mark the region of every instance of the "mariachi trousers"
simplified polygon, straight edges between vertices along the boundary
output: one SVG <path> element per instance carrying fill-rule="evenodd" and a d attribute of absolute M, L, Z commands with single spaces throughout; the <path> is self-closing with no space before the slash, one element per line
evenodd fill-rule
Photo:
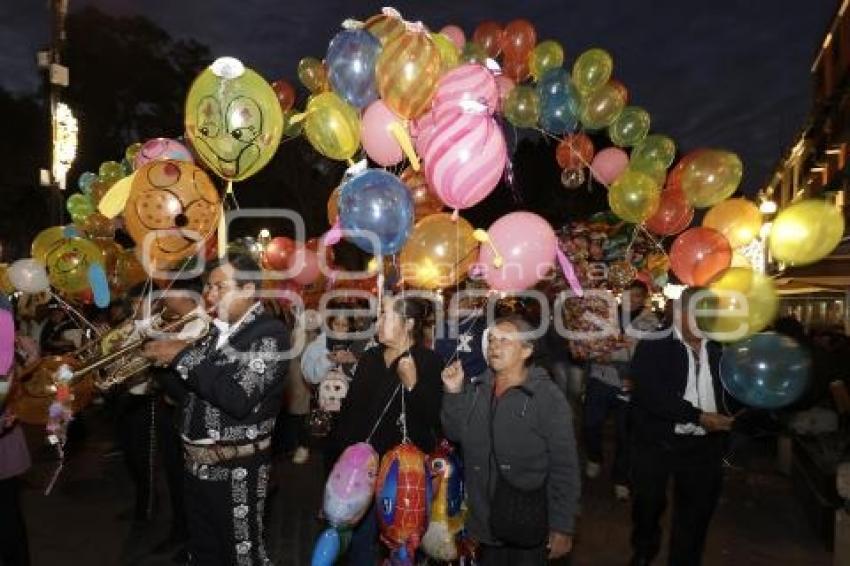
<path fill-rule="evenodd" d="M 192 566 L 268 566 L 272 564 L 267 555 L 264 542 L 264 514 L 268 482 L 271 465 L 268 451 L 245 458 L 231 460 L 214 465 L 200 465 L 187 460 L 185 480 L 185 501 L 189 531 L 188 548 Z"/>

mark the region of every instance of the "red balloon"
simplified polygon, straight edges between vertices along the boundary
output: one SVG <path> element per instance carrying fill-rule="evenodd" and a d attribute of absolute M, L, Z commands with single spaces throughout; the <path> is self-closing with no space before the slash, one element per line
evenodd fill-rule
<path fill-rule="evenodd" d="M 676 234 L 686 229 L 693 220 L 694 210 L 687 200 L 680 186 L 675 187 L 668 184 L 662 193 L 659 207 L 655 214 L 646 221 L 646 228 L 656 234 L 664 236 Z"/>
<path fill-rule="evenodd" d="M 291 266 L 295 269 L 296 273 L 291 279 L 300 285 L 308 285 L 316 281 L 320 275 L 320 269 L 316 253 L 302 245 L 297 247 L 291 257 Z"/>
<path fill-rule="evenodd" d="M 504 31 L 501 25 L 494 21 L 485 21 L 478 25 L 475 30 L 473 36 L 472 41 L 484 48 L 488 56 L 492 58 L 498 56 L 502 49 L 502 45 L 504 36 Z"/>
<path fill-rule="evenodd" d="M 535 47 L 537 39 L 535 27 L 529 21 L 522 19 L 512 20 L 505 28 L 503 44 L 502 48 L 506 57 L 517 61 L 522 60 L 527 60 L 528 56 Z"/>
<path fill-rule="evenodd" d="M 585 167 L 589 167 L 595 153 L 593 142 L 586 134 L 582 133 L 566 135 L 558 145 L 556 149 L 556 159 L 559 165 L 563 169 L 577 169 Z"/>
<path fill-rule="evenodd" d="M 681 185 L 682 177 L 684 170 L 691 161 L 697 157 L 702 150 L 695 150 L 683 156 L 679 161 L 670 171 L 666 183 L 671 188 L 681 190 L 682 189 Z"/>
<path fill-rule="evenodd" d="M 271 239 L 266 247 L 263 259 L 263 265 L 269 269 L 278 270 L 284 270 L 288 268 L 296 248 L 295 243 L 292 239 L 284 236 L 279 236 Z"/>
<path fill-rule="evenodd" d="M 528 57 L 517 58 L 506 56 L 502 64 L 502 71 L 504 75 L 510 78 L 517 83 L 520 83 L 526 80 L 530 75 L 530 68 L 528 60 Z"/>
<path fill-rule="evenodd" d="M 621 94 L 622 97 L 626 104 L 628 104 L 629 96 L 628 90 L 624 84 L 620 81 L 614 78 L 610 79 L 608 84 Z"/>
<path fill-rule="evenodd" d="M 728 240 L 719 232 L 713 229 L 705 227 L 696 227 L 688 230 L 679 235 L 673 244 L 669 255 L 671 264 L 671 269 L 682 283 L 691 286 L 698 286 L 705 285 L 731 265 L 732 251 Z"/>
<path fill-rule="evenodd" d="M 294 87 L 287 81 L 282 79 L 271 82 L 271 86 L 277 97 L 283 112 L 290 110 L 294 106 L 296 94 Z"/>

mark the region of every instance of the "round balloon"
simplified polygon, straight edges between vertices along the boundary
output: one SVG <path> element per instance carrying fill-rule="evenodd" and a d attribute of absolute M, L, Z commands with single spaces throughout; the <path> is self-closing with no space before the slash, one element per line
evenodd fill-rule
<path fill-rule="evenodd" d="M 646 228 L 655 234 L 666 236 L 680 233 L 688 227 L 693 220 L 694 210 L 690 205 L 681 189 L 667 185 L 662 192 L 658 209 L 646 222 Z"/>
<path fill-rule="evenodd" d="M 608 128 L 609 137 L 614 144 L 623 147 L 630 147 L 635 145 L 642 141 L 648 134 L 650 127 L 650 117 L 647 111 L 642 108 L 634 106 L 629 106 L 624 109 L 613 123 Z"/>
<path fill-rule="evenodd" d="M 688 161 L 682 172 L 681 185 L 686 196 L 693 206 L 697 208 L 704 208 L 712 206 L 731 196 L 738 187 L 742 179 L 743 169 L 741 161 L 736 154 L 723 150 L 706 149 L 698 150 L 698 154 Z"/>
<path fill-rule="evenodd" d="M 398 139 L 393 132 L 393 128 L 404 128 L 403 122 L 380 99 L 370 104 L 363 115 L 361 125 L 361 139 L 363 148 L 371 159 L 381 166 L 386 167 L 399 163 L 404 157 L 404 153 Z"/>
<path fill-rule="evenodd" d="M 443 203 L 436 197 L 428 185 L 427 181 L 423 172 L 419 171 L 415 171 L 412 167 L 408 167 L 402 173 L 400 177 L 401 180 L 409 190 L 414 203 L 415 221 L 417 222 L 427 217 L 443 210 Z"/>
<path fill-rule="evenodd" d="M 611 210 L 620 218 L 632 223 L 641 223 L 651 217 L 658 209 L 661 196 L 661 192 L 657 183 L 650 177 L 640 172 L 628 169 L 615 180 L 610 187 L 608 195 L 608 200 Z"/>
<path fill-rule="evenodd" d="M 500 24 L 494 21 L 484 21 L 477 26 L 473 33 L 472 42 L 483 49 L 487 57 L 496 58 L 501 52 L 504 41 L 504 29 Z"/>
<path fill-rule="evenodd" d="M 540 101 L 539 96 L 535 89 L 529 86 L 523 85 L 518 85 L 508 93 L 503 106 L 503 113 L 506 119 L 512 124 L 517 127 L 534 127 L 538 123 L 540 116 Z"/>
<path fill-rule="evenodd" d="M 443 288 L 457 283 L 466 276 L 471 266 L 477 259 L 477 242 L 473 235 L 473 227 L 463 218 L 453 219 L 450 214 L 439 213 L 428 216 L 416 224 L 411 235 L 400 254 L 401 274 L 406 283 L 418 288 L 429 289 Z"/>
<path fill-rule="evenodd" d="M 45 263 L 48 253 L 62 244 L 70 235 L 66 226 L 54 226 L 41 231 L 33 240 L 31 246 L 31 254 L 32 258 L 41 263 Z"/>
<path fill-rule="evenodd" d="M 376 74 L 378 91 L 383 101 L 399 116 L 409 119 L 420 115 L 428 108 L 436 90 L 441 71 L 441 61 L 439 51 L 428 33 L 424 31 L 408 31 L 386 43 L 377 61 Z"/>
<path fill-rule="evenodd" d="M 274 90 L 262 77 L 234 58 L 220 58 L 198 76 L 192 85 L 187 96 L 185 111 L 185 124 L 187 135 L 195 150 L 202 160 L 211 170 L 224 179 L 231 181 L 239 181 L 252 175 L 266 165 L 276 152 L 283 132 L 283 121 L 281 108 Z"/>
<path fill-rule="evenodd" d="M 720 362 L 720 375 L 724 388 L 741 403 L 755 408 L 766 409 L 779 409 L 792 404 L 804 394 L 809 385 L 811 370 L 810 356 L 805 349 L 791 338 L 772 332 L 758 334 L 726 347 Z"/>
<path fill-rule="evenodd" d="M 603 87 L 609 80 L 613 71 L 613 60 L 609 53 L 604 50 L 597 48 L 592 48 L 579 55 L 573 66 L 572 75 L 576 85 L 579 90 L 584 93 L 589 93 L 597 90 Z"/>
<path fill-rule="evenodd" d="M 769 237 L 769 248 L 774 259 L 790 265 L 807 265 L 818 261 L 830 254 L 840 243 L 845 227 L 845 221 L 840 208 L 824 200 L 816 199 L 808 199 L 792 204 L 780 212 L 773 223 Z"/>
<path fill-rule="evenodd" d="M 449 38 L 458 49 L 463 49 L 466 42 L 466 37 L 463 29 L 456 25 L 451 24 L 443 27 L 439 33 Z"/>
<path fill-rule="evenodd" d="M 594 146 L 592 141 L 585 133 L 579 133 L 566 136 L 561 140 L 556 148 L 556 160 L 562 169 L 577 169 L 589 167 L 594 156 Z"/>
<path fill-rule="evenodd" d="M 382 45 L 387 45 L 388 43 L 404 34 L 406 28 L 405 23 L 398 14 L 393 12 L 378 14 L 369 18 L 364 25 L 364 29 L 373 35 L 380 41 Z"/>
<path fill-rule="evenodd" d="M 530 71 L 535 80 L 539 80 L 545 73 L 551 69 L 556 69 L 562 67 L 564 60 L 564 54 L 563 47 L 556 41 L 549 40 L 539 43 L 533 50 L 529 62 Z"/>
<path fill-rule="evenodd" d="M 331 226 L 335 224 L 339 216 L 338 203 L 339 195 L 341 191 L 341 186 L 337 186 L 332 192 L 327 201 L 327 214 L 328 222 Z"/>
<path fill-rule="evenodd" d="M 712 295 L 704 303 L 708 308 L 699 319 L 701 329 L 710 333 L 709 338 L 716 341 L 727 342 L 737 341 L 763 330 L 773 322 L 778 311 L 779 301 L 774 284 L 772 279 L 749 268 L 741 267 L 730 267 L 713 280 L 708 287 Z"/>
<path fill-rule="evenodd" d="M 729 243 L 723 235 L 715 230 L 705 227 L 695 227 L 684 232 L 677 237 L 670 250 L 671 269 L 682 283 L 691 286 L 701 286 L 706 284 L 719 274 L 730 266 L 732 253 Z"/>
<path fill-rule="evenodd" d="M 328 90 L 330 86 L 325 65 L 320 61 L 313 57 L 305 57 L 299 61 L 297 69 L 297 74 L 301 83 L 313 94 L 324 92 Z"/>
<path fill-rule="evenodd" d="M 440 55 L 441 65 L 441 73 L 445 73 L 457 67 L 460 63 L 460 52 L 459 48 L 455 46 L 451 39 L 442 34 L 431 34 L 432 39 L 438 50 Z"/>
<path fill-rule="evenodd" d="M 626 169 L 629 164 L 629 157 L 623 150 L 615 147 L 611 147 L 600 150 L 594 157 L 590 167 L 593 177 L 599 182 L 607 186 L 614 182 Z"/>
<path fill-rule="evenodd" d="M 342 228 L 354 234 L 346 237 L 367 253 L 375 255 L 390 255 L 398 252 L 406 241 L 412 229 L 414 213 L 413 201 L 407 188 L 396 176 L 384 170 L 369 169 L 349 179 L 343 186 L 339 198 L 340 223 Z"/>
<path fill-rule="evenodd" d="M 595 130 L 609 126 L 619 117 L 625 105 L 625 100 L 621 92 L 609 83 L 588 94 L 583 98 L 579 117 L 583 125 L 588 129 Z"/>
<path fill-rule="evenodd" d="M 79 176 L 78 183 L 78 187 L 81 192 L 85 194 L 89 193 L 91 188 L 91 184 L 98 179 L 98 174 L 88 171 L 86 171 Z"/>
<path fill-rule="evenodd" d="M 446 120 L 436 125 L 435 130 L 427 139 L 421 156 L 426 177 L 435 194 L 448 206 L 455 209 L 469 208 L 479 203 L 495 188 L 502 176 L 507 159 L 507 148 L 501 128 L 487 112 L 479 113 L 462 113 L 452 120 Z"/>
<path fill-rule="evenodd" d="M 634 145 L 630 159 L 630 167 L 637 170 L 654 169 L 660 165 L 662 169 L 667 169 L 672 163 L 675 157 L 676 149 L 675 143 L 668 137 L 660 134 L 652 134 L 647 136 L 641 141 Z"/>
<path fill-rule="evenodd" d="M 491 114 L 497 110 L 499 102 L 499 93 L 495 78 L 490 70 L 479 64 L 464 64 L 445 74 L 439 81 L 433 101 L 434 109 L 439 115 L 440 109 L 447 106 L 462 112 L 465 105 L 476 103 L 484 105 Z"/>
<path fill-rule="evenodd" d="M 75 237 L 67 240 L 47 256 L 48 275 L 51 284 L 58 289 L 70 293 L 76 293 L 90 287 L 89 278 L 89 269 L 93 264 L 103 264 L 103 255 L 100 249 L 94 243 L 82 238 Z"/>
<path fill-rule="evenodd" d="M 527 20 L 523 19 L 517 19 L 510 22 L 505 26 L 502 44 L 502 49 L 507 59 L 522 60 L 527 61 L 537 42 L 536 30 L 533 24 Z"/>
<path fill-rule="evenodd" d="M 554 265 L 557 246 L 557 239 L 549 223 L 538 215 L 528 212 L 512 212 L 498 219 L 487 231 L 491 245 L 481 244 L 478 263 L 483 267 L 486 281 L 489 287 L 494 290 L 510 292 L 520 291 L 531 287 L 544 277 Z"/>
<path fill-rule="evenodd" d="M 327 157 L 338 160 L 344 160 L 351 159 L 360 146 L 360 121 L 357 111 L 333 92 L 325 92 L 311 98 L 307 107 L 304 128 L 305 135 L 315 149 Z"/>
<path fill-rule="evenodd" d="M 716 230 L 723 234 L 729 242 L 731 247 L 735 248 L 747 245 L 759 234 L 762 223 L 762 217 L 757 205 L 747 199 L 736 198 L 722 201 L 711 208 L 703 219 L 702 225 Z"/>
<path fill-rule="evenodd" d="M 133 161 L 134 169 L 138 169 L 144 165 L 152 161 L 163 160 L 170 160 L 185 161 L 190 163 L 194 162 L 191 152 L 181 143 L 175 140 L 167 138 L 154 138 L 143 143 L 136 154 Z"/>
<path fill-rule="evenodd" d="M 379 97 L 375 81 L 375 71 L 376 61 L 381 49 L 381 43 L 375 36 L 363 29 L 341 30 L 331 41 L 328 48 L 326 59 L 329 80 L 334 91 L 350 104 L 359 109 L 365 108 Z"/>
<path fill-rule="evenodd" d="M 264 250 L 262 261 L 264 267 L 268 269 L 283 271 L 290 267 L 296 248 L 295 242 L 290 238 L 283 236 L 278 236 L 269 240 Z"/>
<path fill-rule="evenodd" d="M 296 96 L 295 89 L 289 81 L 282 79 L 271 82 L 271 86 L 276 95 L 282 110 L 284 113 L 292 108 L 295 102 Z"/>
<path fill-rule="evenodd" d="M 6 274 L 12 286 L 19 291 L 27 293 L 39 293 L 48 289 L 50 285 L 45 267 L 41 262 L 31 258 L 17 260 L 8 267 Z"/>
<path fill-rule="evenodd" d="M 195 165 L 182 161 L 154 161 L 145 165 L 134 174 L 129 196 L 123 212 L 125 227 L 147 260 L 164 265 L 186 258 L 198 252 L 202 244 L 216 229 L 221 211 L 221 205 L 218 193 L 206 173 Z"/>

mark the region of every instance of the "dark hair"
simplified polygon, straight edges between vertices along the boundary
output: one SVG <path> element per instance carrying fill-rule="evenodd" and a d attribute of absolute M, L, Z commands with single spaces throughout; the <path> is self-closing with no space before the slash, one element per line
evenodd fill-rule
<path fill-rule="evenodd" d="M 150 287 L 147 282 L 142 282 L 144 283 L 139 283 L 131 287 L 127 292 L 127 299 L 138 299 L 144 296 L 149 293 Z"/>
<path fill-rule="evenodd" d="M 208 279 L 211 272 L 218 268 L 230 264 L 235 272 L 234 279 L 240 287 L 251 282 L 259 289 L 260 266 L 252 256 L 239 252 L 232 253 L 227 253 L 225 257 L 213 259 L 206 264 L 204 275 L 204 279 Z"/>
<path fill-rule="evenodd" d="M 168 290 L 181 291 L 186 291 L 200 294 L 203 288 L 203 283 L 199 277 L 195 277 L 188 279 L 176 279 L 170 282 L 168 286 Z"/>
<path fill-rule="evenodd" d="M 638 289 L 642 291 L 648 295 L 649 293 L 649 288 L 645 282 L 638 280 L 634 280 L 627 286 L 626 290 L 629 291 L 634 289 Z"/>
<path fill-rule="evenodd" d="M 409 319 L 414 321 L 413 327 L 411 332 L 414 343 L 420 345 L 424 339 L 424 325 L 429 313 L 430 303 L 420 298 L 400 296 L 395 298 L 393 305 L 393 310 L 405 320 Z"/>
<path fill-rule="evenodd" d="M 519 333 L 526 334 L 530 334 L 535 330 L 532 324 L 524 317 L 518 314 L 510 314 L 498 318 L 494 321 L 493 328 L 500 324 L 511 324 Z M 521 341 L 532 349 L 532 353 L 524 362 L 525 368 L 532 365 L 539 364 L 541 360 L 542 350 L 539 346 L 537 339 L 527 338 L 522 338 Z"/>

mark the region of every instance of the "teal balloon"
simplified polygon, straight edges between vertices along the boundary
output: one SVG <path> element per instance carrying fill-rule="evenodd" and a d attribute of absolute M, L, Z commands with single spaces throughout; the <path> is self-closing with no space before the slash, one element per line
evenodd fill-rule
<path fill-rule="evenodd" d="M 542 101 L 548 97 L 562 97 L 566 95 L 574 96 L 573 89 L 569 72 L 562 68 L 557 68 L 546 71 L 537 83 L 537 91 L 539 96 Z"/>
<path fill-rule="evenodd" d="M 375 71 L 376 62 L 382 48 L 381 43 L 375 36 L 363 29 L 340 31 L 331 41 L 328 48 L 326 59 L 329 81 L 334 91 L 355 108 L 363 109 L 378 98 Z"/>
<path fill-rule="evenodd" d="M 311 566 L 333 566 L 341 551 L 341 543 L 339 533 L 333 528 L 327 528 L 319 537 L 315 545 L 311 561 Z"/>
<path fill-rule="evenodd" d="M 95 305 L 100 308 L 105 308 L 109 306 L 111 298 L 108 280 L 103 265 L 98 263 L 94 263 L 89 266 L 88 275 L 89 283 L 92 290 Z"/>
<path fill-rule="evenodd" d="M 414 215 L 414 205 L 410 192 L 398 177 L 382 169 L 369 169 L 353 177 L 344 184 L 338 200 L 338 206 L 341 227 L 350 232 L 345 236 L 363 250 L 373 255 L 391 255 L 400 251 L 412 231 Z"/>
<path fill-rule="evenodd" d="M 806 349 L 789 337 L 771 332 L 757 334 L 728 346 L 724 350 L 720 365 L 720 375 L 724 388 L 736 399 L 747 406 L 763 409 L 777 409 L 788 406 L 798 400 L 808 388 L 811 374 L 811 359 Z"/>
<path fill-rule="evenodd" d="M 79 176 L 78 183 L 78 187 L 81 192 L 85 194 L 90 194 L 91 186 L 94 181 L 98 179 L 98 174 L 88 171 L 86 171 Z"/>

